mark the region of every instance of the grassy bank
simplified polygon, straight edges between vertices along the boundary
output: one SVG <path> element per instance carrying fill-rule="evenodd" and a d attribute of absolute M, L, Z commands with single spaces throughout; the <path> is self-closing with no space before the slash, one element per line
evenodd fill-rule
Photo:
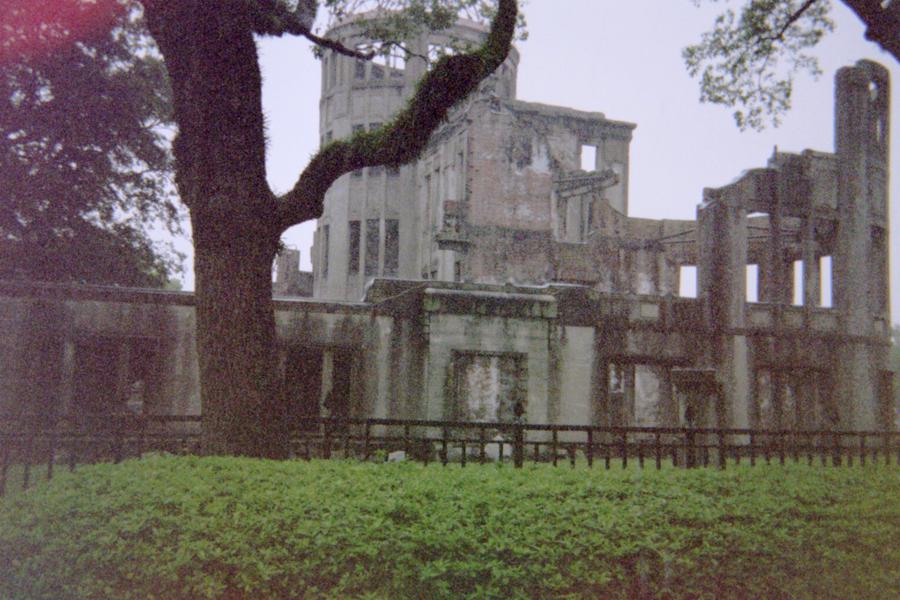
<path fill-rule="evenodd" d="M 513 598 L 517 597 L 628 598 L 641 594 L 663 598 L 893 598 L 900 586 L 900 470 L 895 466 L 828 468 L 791 465 L 717 470 L 612 471 L 528 466 L 522 470 L 493 466 L 448 467 L 401 464 L 376 465 L 347 462 L 271 462 L 240 459 L 155 457 L 121 464 L 86 467 L 0 501 L 0 598 L 289 598 L 293 597 L 448 598 Z"/>

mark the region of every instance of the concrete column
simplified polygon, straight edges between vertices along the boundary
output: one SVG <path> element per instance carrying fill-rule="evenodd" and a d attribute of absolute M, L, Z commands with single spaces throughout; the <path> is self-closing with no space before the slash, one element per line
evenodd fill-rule
<path fill-rule="evenodd" d="M 662 427 L 675 427 L 679 425 L 679 409 L 677 399 L 674 394 L 671 373 L 671 368 L 667 365 L 658 365 L 655 370 L 659 383 L 658 393 L 659 395 L 659 421 L 658 425 Z"/>
<path fill-rule="evenodd" d="M 717 376 L 723 390 L 724 413 L 721 417 L 726 426 L 749 427 L 751 401 L 747 337 L 740 332 L 745 326 L 747 244 L 747 211 L 742 204 L 736 188 L 722 190 L 705 190 L 704 205 L 698 212 L 700 255 L 698 277 L 700 296 L 707 304 L 708 326 L 711 332 L 718 332 L 717 340 L 718 350 L 716 354 Z"/>
<path fill-rule="evenodd" d="M 776 206 L 769 218 L 770 238 L 765 260 L 765 268 L 760 264 L 760 282 L 759 293 L 761 301 L 775 304 L 790 305 L 793 300 L 793 261 L 786 257 L 784 240 L 781 233 L 782 225 L 782 216 L 780 207 Z"/>
<path fill-rule="evenodd" d="M 873 227 L 881 227 L 886 216 L 887 193 L 888 98 L 889 92 L 888 73 L 882 66 L 862 60 L 857 65 L 840 69 L 836 76 L 836 112 L 835 137 L 838 172 L 838 210 L 840 221 L 836 251 L 833 257 L 835 304 L 842 317 L 843 332 L 848 338 L 839 349 L 837 369 L 837 398 L 840 426 L 863 429 L 878 428 L 878 369 L 885 359 L 885 349 L 870 341 L 879 334 L 873 326 L 874 317 L 883 315 L 880 294 L 870 293 L 887 285 L 883 269 L 887 259 L 882 249 L 873 250 L 872 237 Z M 872 282 L 872 277 L 885 278 L 883 282 Z"/>
<path fill-rule="evenodd" d="M 603 427 L 611 425 L 610 412 L 609 387 L 609 363 L 607 358 L 603 355 L 602 350 L 598 342 L 601 334 L 595 327 L 594 360 L 595 370 L 593 390 L 593 396 L 592 415 L 591 424 Z"/>
<path fill-rule="evenodd" d="M 821 284 L 819 262 L 816 250 L 815 227 L 815 216 L 813 207 L 810 207 L 810 212 L 807 216 L 804 229 L 803 246 L 803 305 L 810 308 L 819 306 L 821 302 Z"/>

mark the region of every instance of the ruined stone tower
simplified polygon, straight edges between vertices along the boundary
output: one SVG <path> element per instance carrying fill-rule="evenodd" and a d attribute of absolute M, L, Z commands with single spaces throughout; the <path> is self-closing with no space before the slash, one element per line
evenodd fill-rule
<path fill-rule="evenodd" d="M 443 169 L 440 178 L 423 177 L 421 161 L 395 169 L 372 167 L 358 170 L 339 179 L 326 194 L 323 214 L 318 222 L 314 243 L 314 293 L 317 297 L 356 300 L 363 296 L 365 283 L 376 277 L 397 277 L 409 279 L 430 275 L 435 251 L 430 238 L 442 222 L 441 204 L 429 202 L 422 196 L 439 192 L 441 200 L 460 200 L 464 193 L 465 152 L 460 149 L 442 152 Z M 352 135 L 356 131 L 376 129 L 388 121 L 404 106 L 427 67 L 424 56 L 434 56 L 456 41 L 480 42 L 487 30 L 474 22 L 462 21 L 450 31 L 423 35 L 408 45 L 413 56 L 407 61 L 402 51 L 369 62 L 329 53 L 322 60 L 322 97 L 320 103 L 320 132 L 322 144 Z M 514 98 L 518 55 L 514 48 L 500 71 L 487 84 L 493 93 L 505 98 Z M 332 29 L 328 34 L 350 47 L 368 47 L 357 21 L 351 20 Z"/>

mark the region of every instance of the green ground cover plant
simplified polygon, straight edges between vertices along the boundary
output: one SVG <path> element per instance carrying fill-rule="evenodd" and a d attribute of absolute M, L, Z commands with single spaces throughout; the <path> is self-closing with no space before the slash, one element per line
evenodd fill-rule
<path fill-rule="evenodd" d="M 636 598 L 895 598 L 900 584 L 900 469 L 893 465 L 834 468 L 777 465 L 710 470 L 610 470 L 529 465 L 520 470 L 498 465 L 454 467 L 326 461 L 267 461 L 247 459 L 155 456 L 121 463 L 85 467 L 0 500 L 0 598 Z"/>

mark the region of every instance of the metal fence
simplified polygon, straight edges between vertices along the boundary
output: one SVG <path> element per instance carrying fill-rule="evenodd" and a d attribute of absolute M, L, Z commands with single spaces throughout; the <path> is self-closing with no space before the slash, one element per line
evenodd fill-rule
<path fill-rule="evenodd" d="M 715 467 L 723 469 L 731 465 L 784 464 L 790 462 L 849 467 L 879 462 L 900 464 L 900 431 L 765 430 L 721 428 L 614 427 L 517 423 L 439 421 L 431 420 L 310 418 L 297 420 L 291 438 L 291 456 L 296 459 L 352 458 L 369 461 L 411 460 L 465 466 L 469 463 L 507 462 L 518 468 L 526 462 L 610 467 Z M 62 417 L 53 422 L 25 423 L 7 420 L 0 423 L 0 495 L 4 494 L 12 471 L 25 489 L 37 475 L 51 479 L 56 468 L 74 469 L 80 464 L 108 461 L 115 462 L 153 452 L 180 454 L 201 454 L 201 416 L 110 415 L 91 419 Z"/>

